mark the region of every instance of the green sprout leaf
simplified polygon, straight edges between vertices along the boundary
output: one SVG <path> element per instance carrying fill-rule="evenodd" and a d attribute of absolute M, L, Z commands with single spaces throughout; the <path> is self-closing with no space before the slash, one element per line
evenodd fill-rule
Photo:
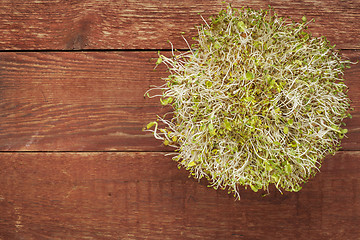
<path fill-rule="evenodd" d="M 246 73 L 246 77 L 249 81 L 250 80 L 254 79 L 254 74 L 252 72 L 248 72 Z"/>
<path fill-rule="evenodd" d="M 191 167 L 196 166 L 196 163 L 194 161 L 190 162 L 187 166 L 187 167 Z"/>
<path fill-rule="evenodd" d="M 214 44 L 214 48 L 217 49 L 219 49 L 221 46 L 219 42 L 215 42 Z"/>
<path fill-rule="evenodd" d="M 208 127 L 210 135 L 211 134 L 212 135 L 216 135 L 216 132 L 212 123 L 209 123 Z"/>
<path fill-rule="evenodd" d="M 161 59 L 163 58 L 159 57 L 156 62 L 156 66 L 157 65 L 161 64 L 163 60 Z"/>
<path fill-rule="evenodd" d="M 289 133 L 289 129 L 286 125 L 283 130 L 285 134 L 288 134 Z"/>
<path fill-rule="evenodd" d="M 289 164 L 285 165 L 285 171 L 287 175 L 290 175 L 292 171 L 291 165 L 288 163 Z"/>
<path fill-rule="evenodd" d="M 229 131 L 231 131 L 232 130 L 231 123 L 226 119 L 224 119 L 224 123 L 223 121 L 225 128 Z"/>
<path fill-rule="evenodd" d="M 160 99 L 160 101 L 162 105 L 167 105 L 172 103 L 173 99 L 174 98 L 170 97 L 165 99 Z"/>
<path fill-rule="evenodd" d="M 258 190 L 256 187 L 250 184 L 251 189 L 255 192 L 259 191 Z"/>
<path fill-rule="evenodd" d="M 247 28 L 246 27 L 245 23 L 243 21 L 239 21 L 237 24 L 237 25 L 240 30 L 240 32 L 245 32 Z"/>
<path fill-rule="evenodd" d="M 146 128 L 149 129 L 158 123 L 156 122 L 151 122 L 147 124 Z"/>

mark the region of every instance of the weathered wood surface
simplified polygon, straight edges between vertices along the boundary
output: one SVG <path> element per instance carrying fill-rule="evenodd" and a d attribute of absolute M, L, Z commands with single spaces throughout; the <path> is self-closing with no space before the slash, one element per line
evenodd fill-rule
<path fill-rule="evenodd" d="M 154 140 L 151 134 L 142 132 L 142 128 L 149 122 L 156 119 L 156 115 L 169 110 L 162 107 L 158 99 L 146 99 L 142 97 L 150 85 L 161 85 L 167 73 L 164 66 L 159 66 L 158 71 L 153 71 L 155 64 L 149 59 L 158 57 L 156 52 L 82 52 L 70 53 L 58 52 L 42 53 L 0 53 L 0 67 L 1 71 L 0 88 L 0 150 L 11 151 L 103 151 L 107 150 L 118 151 L 158 151 L 171 150 L 163 147 L 159 141 Z M 359 130 L 360 116 L 359 108 L 360 104 L 360 64 L 355 64 L 344 75 L 349 88 L 349 95 L 353 102 L 354 111 L 352 119 L 347 119 L 349 131 L 348 138 L 343 140 L 343 149 L 348 150 L 359 150 L 360 128 Z M 360 58 L 360 54 L 355 51 L 344 51 L 344 55 L 355 61 Z"/>
<path fill-rule="evenodd" d="M 160 106 L 158 99 L 144 99 L 143 94 L 151 84 L 160 85 L 167 74 L 164 65 L 153 71 L 157 55 L 155 49 L 170 49 L 169 39 L 177 49 L 187 48 L 180 32 L 189 40 L 196 34 L 195 26 L 203 23 L 198 13 L 206 19 L 223 7 L 222 0 L 210 1 L 161 1 L 141 0 L 108 1 L 86 0 L 81 1 L 5 0 L 0 3 L 0 240 L 17 239 L 232 239 L 360 239 L 360 182 L 360 127 L 360 63 L 345 72 L 345 77 L 354 110 L 352 119 L 347 119 L 348 138 L 343 141 L 343 151 L 325 159 L 320 173 L 306 184 L 299 193 L 280 193 L 274 188 L 266 198 L 245 188 L 241 190 L 241 201 L 236 201 L 224 191 L 207 188 L 206 181 L 198 182 L 188 176 L 186 170 L 177 170 L 177 164 L 160 152 L 173 150 L 163 146 L 150 135 L 140 129 L 167 109 Z M 303 15 L 316 20 L 309 29 L 315 36 L 324 35 L 340 49 L 352 49 L 342 53 L 353 61 L 360 60 L 360 27 L 360 1 L 295 0 L 291 1 L 271 0 L 239 1 L 229 1 L 235 7 L 267 8 L 269 4 L 282 16 L 291 16 L 298 21 Z M 93 51 L 73 52 L 72 49 Z"/>
<path fill-rule="evenodd" d="M 276 189 L 271 189 L 270 195 L 263 197 L 261 193 L 255 193 L 250 190 L 241 190 L 241 200 L 237 201 L 225 191 L 206 188 L 206 181 L 198 182 L 194 179 L 187 177 L 187 171 L 178 170 L 175 162 L 159 153 L 0 153 L 0 186 L 7 186 L 0 188 L 0 239 L 231 239 L 359 239 L 360 233 L 360 167 L 359 162 L 360 152 L 354 152 L 341 152 L 325 160 L 320 173 L 304 185 L 300 192 L 280 194 Z"/>
<path fill-rule="evenodd" d="M 168 40 L 174 43 L 177 48 L 188 48 L 181 36 L 181 32 L 185 32 L 185 36 L 189 39 L 196 34 L 195 25 L 204 24 L 198 13 L 202 14 L 206 19 L 211 15 L 218 13 L 221 8 L 225 6 L 221 0 L 211 1 L 188 0 L 184 1 L 156 1 L 148 0 L 136 1 L 132 0 L 122 1 L 107 1 L 87 0 L 83 1 L 13 0 L 3 0 L 0 7 L 0 50 L 79 49 L 158 49 L 169 48 Z M 257 9 L 268 8 L 269 3 L 282 16 L 290 16 L 298 21 L 304 14 L 310 19 L 314 18 L 316 22 L 312 24 L 310 29 L 316 36 L 325 35 L 334 44 L 343 49 L 360 49 L 360 30 L 358 26 L 360 21 L 360 4 L 359 0 L 347 1 L 339 0 L 331 1 L 315 0 L 311 1 L 297 0 L 289 1 L 275 0 L 229 1 L 235 7 L 249 6 Z"/>

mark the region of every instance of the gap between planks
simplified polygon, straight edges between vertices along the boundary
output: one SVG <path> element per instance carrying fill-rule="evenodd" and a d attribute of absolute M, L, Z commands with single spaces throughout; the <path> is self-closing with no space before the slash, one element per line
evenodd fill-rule
<path fill-rule="evenodd" d="M 174 149 L 163 147 L 160 141 L 156 141 L 151 134 L 147 134 L 141 131 L 146 124 L 168 110 L 160 105 L 157 99 L 144 99 L 144 94 L 150 85 L 162 85 L 162 78 L 168 76 L 164 65 L 159 66 L 157 71 L 153 71 L 157 55 L 155 52 L 96 52 L 84 53 L 78 52 L 32 53 L 0 53 L 0 68 L 2 68 L 2 77 L 0 83 L 0 94 L 2 98 L 0 105 L 0 150 L 8 151 L 134 151 L 162 152 Z M 360 150 L 358 142 L 360 115 L 359 109 L 360 95 L 358 80 L 360 65 L 357 64 L 346 70 L 345 76 L 349 89 L 349 96 L 353 101 L 352 106 L 356 108 L 353 114 L 353 119 L 346 119 L 349 138 L 343 140 L 344 150 Z M 347 51 L 343 54 L 355 61 L 359 58 L 359 51 Z"/>

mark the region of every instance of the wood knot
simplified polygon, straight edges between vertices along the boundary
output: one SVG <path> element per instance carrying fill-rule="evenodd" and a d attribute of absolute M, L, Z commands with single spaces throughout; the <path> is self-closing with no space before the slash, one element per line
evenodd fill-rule
<path fill-rule="evenodd" d="M 66 39 L 66 49 L 69 50 L 80 50 L 86 48 L 88 44 L 88 37 L 90 33 L 92 22 L 89 17 L 75 22 L 71 28 L 69 29 L 70 31 L 67 38 Z"/>

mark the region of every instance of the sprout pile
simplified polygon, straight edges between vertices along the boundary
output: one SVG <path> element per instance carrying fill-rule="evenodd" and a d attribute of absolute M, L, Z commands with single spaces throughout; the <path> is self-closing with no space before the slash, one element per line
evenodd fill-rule
<path fill-rule="evenodd" d="M 150 98 L 159 97 L 162 104 L 171 106 L 173 110 L 170 115 L 159 117 L 147 125 L 146 130 L 152 132 L 156 139 L 162 140 L 163 144 L 176 148 L 173 159 L 189 171 L 196 179 L 207 178 L 211 187 L 225 189 L 239 198 L 239 185 L 249 187 L 255 192 L 261 189 L 268 191 L 269 184 L 273 184 L 281 191 L 299 191 L 302 184 L 319 171 L 322 159 L 329 154 L 334 154 L 340 147 L 341 140 L 348 131 L 344 127 L 343 119 L 349 116 L 350 99 L 346 96 L 347 87 L 344 83 L 343 72 L 350 62 L 340 58 L 339 54 L 324 37 L 313 38 L 306 30 L 309 23 L 304 16 L 300 23 L 281 18 L 272 9 L 264 10 L 256 10 L 249 8 L 235 9 L 230 6 L 197 28 L 198 36 L 194 39 L 196 43 L 190 46 L 187 52 L 172 51 L 172 55 L 168 57 L 159 54 L 157 64 L 165 63 L 170 73 L 164 85 L 152 88 L 145 94 Z M 162 94 L 151 94 L 154 90 L 161 90 Z"/>

